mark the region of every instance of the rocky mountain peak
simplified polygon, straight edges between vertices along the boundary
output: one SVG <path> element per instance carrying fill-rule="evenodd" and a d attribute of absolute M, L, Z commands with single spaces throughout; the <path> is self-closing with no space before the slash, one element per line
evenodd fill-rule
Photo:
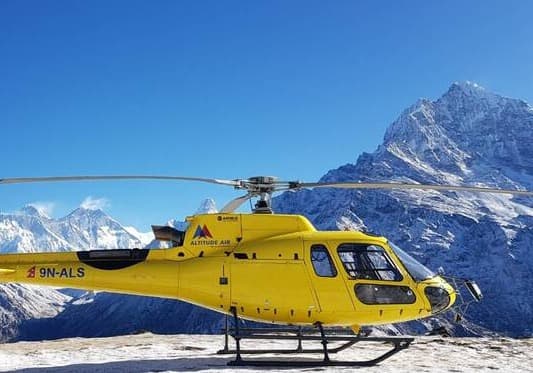
<path fill-rule="evenodd" d="M 21 214 L 29 216 L 41 217 L 46 218 L 50 218 L 45 212 L 43 209 L 41 209 L 34 205 L 30 204 L 28 204 L 23 207 L 20 211 Z"/>
<path fill-rule="evenodd" d="M 483 96 L 488 95 L 494 96 L 494 94 L 488 91 L 483 87 L 474 82 L 468 81 L 457 81 L 452 83 L 445 95 L 446 96 L 458 95 L 467 96 L 477 96 L 479 97 Z"/>
<path fill-rule="evenodd" d="M 513 172 L 525 172 L 533 175 L 533 152 L 529 146 L 531 131 L 533 127 L 533 111 L 529 105 L 523 101 L 504 97 L 493 93 L 472 82 L 453 83 L 448 91 L 436 101 L 421 99 L 402 113 L 398 119 L 391 124 L 385 135 L 383 146 L 374 154 L 374 158 L 395 157 L 426 174 L 440 174 L 438 180 L 453 181 L 452 174 L 459 177 L 458 181 L 468 178 L 472 169 L 493 168 L 514 168 Z M 445 171 L 446 175 L 439 171 Z"/>
<path fill-rule="evenodd" d="M 103 210 L 99 209 L 88 208 L 80 206 L 74 210 L 69 214 L 66 216 L 86 216 L 101 217 L 108 216 Z"/>
<path fill-rule="evenodd" d="M 196 214 L 204 214 L 217 213 L 218 211 L 215 201 L 211 198 L 206 198 L 201 204 L 195 213 Z"/>

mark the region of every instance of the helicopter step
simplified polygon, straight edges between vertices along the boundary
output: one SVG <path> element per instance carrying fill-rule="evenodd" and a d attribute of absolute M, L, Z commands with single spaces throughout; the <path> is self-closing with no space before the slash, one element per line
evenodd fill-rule
<path fill-rule="evenodd" d="M 235 360 L 228 362 L 230 366 L 290 367 L 351 366 L 373 366 L 383 361 L 404 349 L 408 348 L 414 337 L 370 337 L 363 335 L 346 334 L 346 329 L 330 329 L 331 335 L 326 334 L 321 324 L 317 323 L 315 329 L 298 327 L 274 328 L 244 328 L 239 326 L 239 320 L 236 309 L 232 308 L 234 327 L 230 328 L 226 317 L 225 336 L 225 344 L 223 349 L 216 353 L 221 354 L 235 354 Z M 344 350 L 359 342 L 373 342 L 391 344 L 391 349 L 374 359 L 362 361 L 338 361 L 330 359 L 329 354 L 334 354 Z M 292 340 L 297 341 L 297 346 L 292 349 L 241 349 L 241 341 L 246 339 L 253 340 Z M 299 360 L 269 360 L 265 359 L 259 360 L 243 359 L 242 356 L 248 354 L 291 354 L 323 354 L 322 360 L 317 359 Z M 320 341 L 322 348 L 307 349 L 303 347 L 303 341 Z M 229 339 L 230 335 L 235 341 L 236 349 L 229 349 Z M 340 345 L 332 348 L 328 346 L 332 342 Z"/>

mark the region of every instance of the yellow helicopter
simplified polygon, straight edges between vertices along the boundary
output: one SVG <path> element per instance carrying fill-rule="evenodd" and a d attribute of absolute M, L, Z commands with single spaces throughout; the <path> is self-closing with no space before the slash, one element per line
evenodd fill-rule
<path fill-rule="evenodd" d="M 172 248 L 148 249 L 137 248 L 67 252 L 0 255 L 0 283 L 21 283 L 142 295 L 177 299 L 230 315 L 234 318 L 234 329 L 226 328 L 226 344 L 223 352 L 234 352 L 237 358 L 230 364 L 271 366 L 286 365 L 282 360 L 244 360 L 241 354 L 269 352 L 289 353 L 324 352 L 323 360 L 290 362 L 290 366 L 349 365 L 372 365 L 407 347 L 413 339 L 406 337 L 369 337 L 360 333 L 361 327 L 420 319 L 448 310 L 454 303 L 458 293 L 447 281 L 424 266 L 385 238 L 356 231 L 318 231 L 304 216 L 272 214 L 271 199 L 273 192 L 314 188 L 391 189 L 422 189 L 498 193 L 532 196 L 533 192 L 461 186 L 384 183 L 342 182 L 308 183 L 296 181 L 283 182 L 268 176 L 232 180 L 174 176 L 86 176 L 11 178 L 0 179 L 0 184 L 108 180 L 174 180 L 204 182 L 229 186 L 247 193 L 228 203 L 219 213 L 195 215 L 187 218 L 188 228 L 183 232 L 169 226 L 152 226 L 156 240 L 171 242 Z M 337 352 L 362 340 L 392 343 L 393 349 L 371 361 L 340 362 L 330 360 L 329 353 Z M 297 339 L 299 344 L 295 350 L 245 350 L 240 347 L 241 339 Z M 239 319 L 298 326 L 296 335 L 278 334 L 273 336 L 264 330 L 245 330 L 239 326 Z M 251 198 L 258 198 L 252 214 L 234 213 L 236 209 Z M 323 327 L 349 327 L 355 334 L 326 335 Z M 464 282 L 476 300 L 481 299 L 482 293 L 473 281 Z M 322 349 L 302 349 L 301 340 L 322 342 Z M 316 326 L 321 335 L 303 334 L 302 327 Z M 229 350 L 227 341 L 228 333 L 236 340 L 236 350 Z M 339 348 L 329 348 L 327 343 L 344 342 Z M 276 332 L 289 330 L 271 328 Z"/>

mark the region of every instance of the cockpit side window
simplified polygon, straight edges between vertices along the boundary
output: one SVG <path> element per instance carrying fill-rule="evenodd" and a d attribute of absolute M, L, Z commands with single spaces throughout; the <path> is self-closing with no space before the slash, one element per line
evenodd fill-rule
<path fill-rule="evenodd" d="M 343 243 L 337 247 L 338 254 L 349 276 L 354 279 L 365 279 L 391 281 L 401 281 L 403 278 L 396 266 L 393 263 L 385 251 L 381 246 L 370 244 Z"/>
<path fill-rule="evenodd" d="M 335 267 L 327 249 L 324 245 L 311 245 L 311 261 L 315 272 L 317 276 L 324 277 L 336 277 L 337 271 Z"/>

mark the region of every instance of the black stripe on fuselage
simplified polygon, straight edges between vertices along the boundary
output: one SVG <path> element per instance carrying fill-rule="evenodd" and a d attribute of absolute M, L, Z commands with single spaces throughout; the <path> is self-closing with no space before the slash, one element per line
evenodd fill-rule
<path fill-rule="evenodd" d="M 119 249 L 117 250 L 101 250 L 83 251 L 77 252 L 78 259 L 83 263 L 91 267 L 104 270 L 114 270 L 126 268 L 145 261 L 150 250 L 148 249 Z"/>

